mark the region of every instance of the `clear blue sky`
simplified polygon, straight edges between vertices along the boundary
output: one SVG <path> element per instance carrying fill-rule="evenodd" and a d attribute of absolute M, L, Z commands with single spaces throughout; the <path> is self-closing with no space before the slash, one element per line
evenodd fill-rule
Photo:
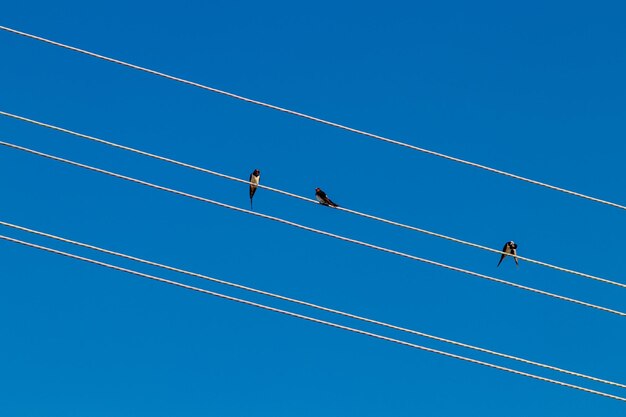
<path fill-rule="evenodd" d="M 626 61 L 626 7 L 623 2 L 526 2 L 508 6 L 498 2 L 307 2 L 82 2 L 77 1 L 4 3 L 1 24 L 268 102 L 624 204 Z M 8 416 L 460 416 L 624 416 L 625 404 L 235 304 L 0 241 L 0 414 Z M 550 191 L 237 101 L 6 33 L 0 32 L 0 109 L 161 154 L 243 178 L 258 167 L 264 184 L 312 197 L 319 185 L 340 205 L 498 248 L 508 239 L 518 241 L 520 254 L 626 283 L 623 246 L 626 212 Z M 0 149 L 3 195 L 0 219 L 320 304 L 620 382 L 626 382 L 626 340 L 622 318 L 363 248 L 10 150 Z M 525 263 L 517 270 L 509 259 L 496 269 L 498 256 L 259 190 L 255 198 L 256 210 L 388 247 L 625 311 L 624 291 Z M 248 205 L 246 186 L 149 160 L 24 123 L 0 117 L 1 139 L 244 207 Z M 141 270 L 238 296 L 242 293 L 145 267 Z M 98 255 L 4 229 L 3 233 L 91 256 Z M 459 353 L 467 352 L 405 335 L 407 340 Z M 620 390 L 587 384 L 623 396 Z M 543 371 L 570 383 L 580 381 Z"/>

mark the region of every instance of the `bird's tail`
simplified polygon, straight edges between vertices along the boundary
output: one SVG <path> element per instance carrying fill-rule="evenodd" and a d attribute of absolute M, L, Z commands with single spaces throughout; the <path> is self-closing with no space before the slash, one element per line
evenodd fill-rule
<path fill-rule="evenodd" d="M 505 255 L 502 255 L 497 265 L 498 268 L 499 266 L 504 258 L 505 258 Z"/>
<path fill-rule="evenodd" d="M 253 199 L 254 198 L 250 197 L 250 208 L 252 212 L 253 209 Z"/>

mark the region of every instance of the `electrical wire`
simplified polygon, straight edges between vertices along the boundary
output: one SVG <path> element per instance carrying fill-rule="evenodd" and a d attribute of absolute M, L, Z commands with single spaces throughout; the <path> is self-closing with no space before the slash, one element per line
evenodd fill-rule
<path fill-rule="evenodd" d="M 194 165 L 134 148 L 78 132 L 0 110 L 0 115 L 54 130 L 99 143 L 176 165 L 241 183 L 249 184 L 249 181 Z M 432 236 L 494 253 L 509 255 L 503 251 L 420 228 L 343 207 L 339 207 L 335 209 L 359 216 Z M 589 274 L 551 264 L 522 256 L 516 255 L 517 259 L 563 272 L 605 283 L 620 287 L 626 288 L 626 284 Z M 263 185 L 257 187 L 314 204 L 319 204 L 316 200 L 275 188 Z"/>
<path fill-rule="evenodd" d="M 304 306 L 341 316 L 423 337 L 504 358 L 566 374 L 626 389 L 626 385 L 549 365 L 514 356 L 456 341 L 372 319 L 289 297 L 224 280 L 193 272 L 114 251 L 40 231 L 6 222 L 0 220 L 0 225 L 73 245 L 144 264 L 179 273 L 239 289 Z"/>
<path fill-rule="evenodd" d="M 66 49 L 144 72 L 223 95 L 239 100 L 299 117 L 361 135 L 445 159 L 529 183 L 599 203 L 621 209 L 626 211 L 626 206 L 549 184 L 487 166 L 419 147 L 361 130 L 356 129 L 320 118 L 246 97 L 191 81 L 116 59 L 41 37 L 4 26 L 0 26 L 2 30 Z"/>
<path fill-rule="evenodd" d="M 456 267 L 372 244 L 321 230 L 273 216 L 256 212 L 195 195 L 116 173 L 73 161 L 2 141 L 0 141 L 0 145 L 64 163 L 135 183 L 215 205 L 236 211 L 264 218 L 329 237 L 403 257 L 458 272 L 496 282 L 520 289 L 554 298 L 603 311 L 620 316 L 626 316 L 624 312 L 593 304 L 564 296 L 515 283 L 472 271 Z"/>
<path fill-rule="evenodd" d="M 521 371 L 455 354 L 419 345 L 409 342 L 354 328 L 281 309 L 211 291 L 163 278 L 84 257 L 66 252 L 1 235 L 0 239 L 25 246 L 93 264 L 171 285 L 247 305 L 320 324 L 386 341 L 464 361 L 546 382 L 621 401 L 626 402 L 626 398 L 603 392 Z"/>

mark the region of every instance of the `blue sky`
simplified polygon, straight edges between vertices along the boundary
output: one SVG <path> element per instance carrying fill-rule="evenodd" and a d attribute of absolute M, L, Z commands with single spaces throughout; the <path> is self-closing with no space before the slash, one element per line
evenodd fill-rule
<path fill-rule="evenodd" d="M 497 2 L 380 3 L 368 2 L 119 2 L 96 3 L 61 1 L 6 4 L 0 24 L 399 140 L 624 204 L 626 28 L 623 24 L 626 7 L 622 2 L 529 2 L 514 5 Z M 294 416 L 433 416 L 624 415 L 622 403 L 216 299 L 0 241 L 0 328 L 0 411 L 10 416 Z M 522 255 L 623 282 L 624 212 L 227 98 L 0 31 L 0 109 L 245 178 L 255 167 L 262 171 L 261 183 L 311 197 L 320 186 L 340 205 L 497 248 L 514 239 Z M 625 383 L 623 318 L 466 276 L 132 184 L 7 149 L 0 149 L 4 196 L 0 219 L 100 246 L 442 336 Z M 621 290 L 525 263 L 516 270 L 510 259 L 498 268 L 495 255 L 259 190 L 255 198 L 255 210 L 362 240 L 620 310 L 626 309 Z M 248 207 L 247 186 L 143 158 L 21 122 L 0 117 L 1 139 L 242 207 Z M 237 296 L 245 294 L 198 280 L 125 262 L 6 229 L 0 232 Z M 470 352 L 378 329 L 383 334 L 458 353 Z M 547 372 L 540 374 L 570 382 L 581 381 Z M 619 395 L 625 393 L 595 384 L 585 385 Z M 474 353 L 476 358 L 512 365 Z"/>

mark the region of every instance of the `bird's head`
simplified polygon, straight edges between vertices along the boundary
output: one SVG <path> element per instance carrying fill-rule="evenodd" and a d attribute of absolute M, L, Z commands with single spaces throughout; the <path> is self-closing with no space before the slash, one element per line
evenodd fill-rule
<path fill-rule="evenodd" d="M 320 192 L 321 190 L 319 187 L 315 189 L 316 192 Z"/>
<path fill-rule="evenodd" d="M 253 175 L 255 176 L 259 176 L 260 174 L 260 170 L 256 169 L 253 171 Z"/>

